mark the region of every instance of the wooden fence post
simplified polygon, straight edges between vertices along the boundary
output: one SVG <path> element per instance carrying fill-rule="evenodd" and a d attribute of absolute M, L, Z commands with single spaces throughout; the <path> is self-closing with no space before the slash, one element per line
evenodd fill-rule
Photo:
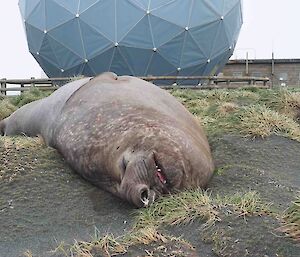
<path fill-rule="evenodd" d="M 35 82 L 34 81 L 31 83 L 31 87 L 35 87 Z M 36 80 L 35 79 L 35 77 L 31 77 L 31 80 Z"/>
<path fill-rule="evenodd" d="M 21 88 L 24 88 L 24 84 L 22 82 L 20 85 Z M 23 91 L 21 89 L 20 94 L 23 94 Z"/>
<path fill-rule="evenodd" d="M 6 89 L 6 85 L 7 87 L 6 83 L 7 82 L 1 82 L 1 89 Z M 6 91 L 1 91 L 1 94 L 6 95 Z M 6 78 L 1 79 L 4 80 L 6 80 Z"/>

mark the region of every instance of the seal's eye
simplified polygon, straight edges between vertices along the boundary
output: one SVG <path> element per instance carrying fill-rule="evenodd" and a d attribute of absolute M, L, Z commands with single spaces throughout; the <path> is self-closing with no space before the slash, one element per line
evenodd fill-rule
<path fill-rule="evenodd" d="M 122 159 L 121 166 L 121 168 L 125 174 L 126 167 L 127 169 L 128 162 L 125 158 L 124 156 Z"/>

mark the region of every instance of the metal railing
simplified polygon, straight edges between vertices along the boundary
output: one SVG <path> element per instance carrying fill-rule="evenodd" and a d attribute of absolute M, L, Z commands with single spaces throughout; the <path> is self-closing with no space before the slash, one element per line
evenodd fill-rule
<path fill-rule="evenodd" d="M 202 89 L 227 88 L 237 88 L 242 84 L 243 86 L 247 85 L 259 87 L 268 87 L 268 83 L 271 79 L 264 77 L 249 77 L 209 76 L 147 76 L 145 77 L 138 77 L 144 80 L 151 82 L 163 88 L 179 88 Z M 62 85 L 74 80 L 74 77 L 70 78 L 50 78 L 38 79 L 34 78 L 28 79 L 0 79 L 0 93 L 5 94 L 9 91 L 22 92 L 29 90 L 34 87 L 43 90 L 55 90 Z M 17 87 L 6 87 L 9 85 L 14 85 Z"/>

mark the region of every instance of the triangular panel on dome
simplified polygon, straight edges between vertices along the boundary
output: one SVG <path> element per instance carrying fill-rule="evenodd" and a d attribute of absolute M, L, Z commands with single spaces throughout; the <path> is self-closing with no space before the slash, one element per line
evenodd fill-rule
<path fill-rule="evenodd" d="M 70 77 L 79 76 L 81 75 L 84 68 L 85 64 L 82 63 L 63 71 L 62 73 L 64 77 Z"/>
<path fill-rule="evenodd" d="M 148 16 L 146 16 L 141 20 L 140 20 L 136 26 L 120 41 L 120 44 L 123 45 L 140 48 L 150 49 L 154 48 L 153 39 L 151 33 L 150 26 L 148 18 Z"/>
<path fill-rule="evenodd" d="M 83 68 L 82 73 L 83 74 L 86 76 L 91 76 L 91 77 L 96 75 L 95 71 L 93 71 L 93 69 L 88 65 L 90 64 L 85 64 Z"/>
<path fill-rule="evenodd" d="M 129 2 L 131 2 L 136 5 L 143 9 L 144 10 L 148 10 L 150 6 L 150 1 L 152 0 L 129 0 Z"/>
<path fill-rule="evenodd" d="M 178 76 L 201 76 L 203 71 L 205 68 L 206 62 L 205 64 L 197 65 L 186 68 L 183 69 L 178 72 Z M 200 80 L 194 80 L 190 79 L 192 80 L 178 80 L 176 81 L 178 85 L 196 85 L 200 83 Z"/>
<path fill-rule="evenodd" d="M 101 0 L 96 3 L 82 13 L 80 15 L 80 19 L 81 19 L 86 23 L 108 38 L 110 40 L 114 42 L 116 42 L 116 36 L 117 36 L 115 32 L 116 27 L 115 20 L 115 1 L 107 0 Z"/>
<path fill-rule="evenodd" d="M 228 56 L 230 52 L 229 48 L 226 52 L 224 52 L 212 59 L 211 59 L 209 63 L 207 63 L 206 68 L 204 72 L 205 75 L 214 76 L 212 75 L 217 75 L 222 68 L 224 67 L 228 60 Z"/>
<path fill-rule="evenodd" d="M 206 0 L 202 1 L 207 3 L 206 4 L 220 16 L 224 15 L 224 2 L 228 2 L 237 1 L 235 0 L 221 0 L 223 1 L 217 0 Z"/>
<path fill-rule="evenodd" d="M 113 57 L 112 62 L 110 66 L 109 71 L 113 72 L 119 75 L 133 75 L 134 73 L 127 61 L 120 51 L 119 47 L 116 47 L 116 49 Z"/>
<path fill-rule="evenodd" d="M 53 1 L 49 0 L 45 2 L 46 4 L 45 8 L 46 22 L 46 30 L 48 31 L 53 28 L 66 22 L 74 18 L 74 14 L 73 14 L 60 5 Z"/>
<path fill-rule="evenodd" d="M 30 25 L 25 23 L 26 33 L 27 37 L 28 45 L 30 52 L 36 53 L 39 52 L 43 42 L 45 35 L 46 34 L 42 31 Z"/>
<path fill-rule="evenodd" d="M 152 11 L 151 14 L 161 18 L 184 28 L 189 26 L 188 25 L 193 0 L 183 0 L 185 1 L 180 0 L 176 0 L 168 3 Z"/>
<path fill-rule="evenodd" d="M 79 4 L 79 14 L 83 12 L 94 5 L 96 3 L 102 0 L 81 0 Z"/>
<path fill-rule="evenodd" d="M 65 8 L 66 9 L 70 12 L 74 14 L 77 14 L 78 13 L 79 5 L 79 1 L 81 0 L 45 0 L 48 1 L 54 1 L 58 4 Z M 85 1 L 87 0 L 82 0 Z"/>
<path fill-rule="evenodd" d="M 45 73 L 48 77 L 58 77 L 58 75 L 60 71 L 60 69 L 52 63 L 47 61 L 47 60 L 40 55 L 34 54 L 32 54 L 33 56 L 39 64 Z"/>
<path fill-rule="evenodd" d="M 189 22 L 189 27 L 191 28 L 203 26 L 207 24 L 209 24 L 218 20 L 222 17 L 220 15 L 204 1 L 193 1 L 192 9 Z"/>
<path fill-rule="evenodd" d="M 19 9 L 23 18 L 27 17 L 26 16 L 26 0 L 19 0 L 18 7 L 19 5 Z"/>
<path fill-rule="evenodd" d="M 42 57 L 43 59 L 47 60 L 47 62 L 51 63 L 58 68 L 61 66 L 61 63 L 60 63 L 58 58 L 56 57 L 55 50 L 52 49 L 52 44 L 51 46 L 50 40 L 51 40 L 48 35 L 45 35 L 44 39 L 37 55 Z"/>
<path fill-rule="evenodd" d="M 213 43 L 213 47 L 211 52 L 210 54 L 210 58 L 212 59 L 221 54 L 229 50 L 230 46 L 225 29 L 225 25 L 224 21 L 222 21 L 219 23 L 219 27 L 217 31 L 216 37 Z"/>
<path fill-rule="evenodd" d="M 26 21 L 28 17 L 38 4 L 39 4 L 40 0 L 30 0 L 32 1 L 24 0 L 20 0 L 19 5 L 21 10 L 22 7 L 24 14 L 23 18 L 24 18 Z"/>
<path fill-rule="evenodd" d="M 177 36 L 185 30 L 182 27 L 178 26 L 158 17 L 154 16 L 150 14 L 149 17 L 152 32 L 153 36 L 153 40 L 156 48 L 157 48 L 171 40 L 175 37 Z"/>
<path fill-rule="evenodd" d="M 216 21 L 207 25 L 199 27 L 196 27 L 189 30 L 190 34 L 194 39 L 194 40 L 202 51 L 202 52 L 206 54 L 207 59 L 209 59 L 213 48 L 213 43 L 216 37 L 218 28 L 219 28 L 220 21 Z"/>
<path fill-rule="evenodd" d="M 70 50 L 61 43 L 57 41 L 51 37 L 49 37 L 49 42 L 56 56 L 60 57 L 59 58 L 60 69 L 65 70 L 66 70 L 79 64 L 83 61 L 83 58 L 82 58 L 72 51 Z"/>
<path fill-rule="evenodd" d="M 94 71 L 96 75 L 101 73 L 109 71 L 109 69 L 114 53 L 116 49 L 117 48 L 113 47 L 111 48 L 99 55 L 98 55 L 90 60 L 89 60 L 88 64 L 93 71 Z"/>
<path fill-rule="evenodd" d="M 230 49 L 228 50 L 222 54 L 217 57 L 215 57 L 219 59 L 219 61 L 215 69 L 216 70 L 216 74 L 219 74 L 224 68 L 228 61 L 232 55 L 234 50 L 232 49 Z"/>
<path fill-rule="evenodd" d="M 50 31 L 48 33 L 50 36 L 66 48 L 67 48 L 71 51 L 76 55 L 82 58 L 85 58 L 85 53 L 83 47 L 81 38 L 80 33 L 78 20 L 79 19 L 75 18 L 74 19 L 61 25 Z"/>
<path fill-rule="evenodd" d="M 160 55 L 161 55 L 173 65 L 178 68 L 181 68 L 181 62 L 183 47 L 186 39 L 187 33 L 186 31 L 185 31 L 180 34 L 165 44 L 158 48 L 158 51 Z"/>
<path fill-rule="evenodd" d="M 224 16 L 230 12 L 233 11 L 231 10 L 238 6 L 241 7 L 241 1 L 239 0 L 233 0 L 227 1 L 229 0 L 225 1 L 224 2 Z"/>
<path fill-rule="evenodd" d="M 205 63 L 207 60 L 208 59 L 205 53 L 202 49 L 199 48 L 199 46 L 195 40 L 191 35 L 190 32 L 187 32 L 186 39 L 184 43 L 182 55 L 181 60 L 181 65 L 180 63 L 181 68 L 185 68 L 189 66 L 199 65 L 201 63 Z"/>
<path fill-rule="evenodd" d="M 29 24 L 43 31 L 46 30 L 45 11 L 45 1 L 40 1 L 35 7 L 25 21 Z"/>
<path fill-rule="evenodd" d="M 131 30 L 137 26 L 141 21 L 141 20 L 146 14 L 146 12 L 135 5 L 128 1 L 116 1 L 116 20 L 117 24 L 116 28 L 117 38 L 117 42 L 121 41 L 124 37 L 131 33 Z"/>
<path fill-rule="evenodd" d="M 174 1 L 175 0 L 151 0 L 150 5 L 150 9 L 153 10 L 161 7 Z"/>
<path fill-rule="evenodd" d="M 237 5 L 224 17 L 225 31 L 227 35 L 228 40 L 231 46 L 232 46 L 237 39 L 242 25 L 242 19 L 241 6 L 239 5 Z"/>
<path fill-rule="evenodd" d="M 129 66 L 130 66 L 134 76 L 142 76 L 146 75 L 146 69 L 148 65 L 151 60 L 153 54 L 154 54 L 153 50 L 139 49 L 140 48 L 124 47 L 120 46 L 119 49 L 122 55 L 126 60 Z"/>
<path fill-rule="evenodd" d="M 151 62 L 148 66 L 146 73 L 147 76 L 152 76 L 150 75 L 156 76 L 168 74 L 172 73 L 177 71 L 177 67 L 176 67 L 170 63 L 163 57 L 157 52 L 155 52 L 152 57 Z"/>
<path fill-rule="evenodd" d="M 81 31 L 81 39 L 83 43 L 86 56 L 87 60 L 97 55 L 98 54 L 100 54 L 111 46 L 112 46 L 112 42 L 98 32 L 93 28 L 87 24 L 83 21 L 79 19 L 79 23 Z"/>

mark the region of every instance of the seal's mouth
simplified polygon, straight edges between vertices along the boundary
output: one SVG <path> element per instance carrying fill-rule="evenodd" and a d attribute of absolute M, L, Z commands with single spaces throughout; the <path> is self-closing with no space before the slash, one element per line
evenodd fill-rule
<path fill-rule="evenodd" d="M 164 175 L 161 168 L 160 169 L 158 165 L 156 165 L 156 175 L 159 179 L 162 184 L 165 185 L 167 184 L 166 176 Z"/>

